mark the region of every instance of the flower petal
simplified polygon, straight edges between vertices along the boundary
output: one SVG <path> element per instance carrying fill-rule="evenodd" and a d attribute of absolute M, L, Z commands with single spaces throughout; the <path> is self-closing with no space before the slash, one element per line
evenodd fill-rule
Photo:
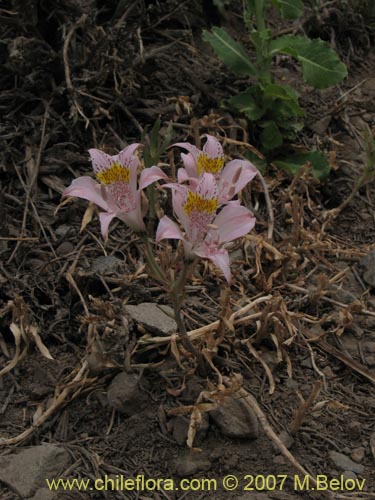
<path fill-rule="evenodd" d="M 140 143 L 135 143 L 126 147 L 113 157 L 114 159 L 119 161 L 122 166 L 133 168 L 137 168 L 139 163 L 137 156 L 135 156 L 135 152 L 138 148 L 142 146 Z"/>
<path fill-rule="evenodd" d="M 182 153 L 181 152 L 181 157 L 188 176 L 193 178 L 198 177 L 198 173 L 197 166 L 196 157 L 191 153 L 186 154 Z"/>
<path fill-rule="evenodd" d="M 112 213 L 102 212 L 100 214 L 99 212 L 99 217 L 101 229 L 102 236 L 104 240 L 107 240 L 108 236 L 108 231 L 110 223 L 116 215 L 116 213 Z"/>
<path fill-rule="evenodd" d="M 211 260 L 216 266 L 220 268 L 224 275 L 229 285 L 231 281 L 230 261 L 227 249 L 210 246 L 204 243 L 197 248 L 194 248 L 194 252 L 199 256 Z"/>
<path fill-rule="evenodd" d="M 206 199 L 209 199 L 218 197 L 218 187 L 215 178 L 212 174 L 208 173 L 204 173 L 202 176 L 196 189 L 199 194 Z"/>
<path fill-rule="evenodd" d="M 131 229 L 138 232 L 145 231 L 146 228 L 144 223 L 142 214 L 141 197 L 141 191 L 139 190 L 134 193 L 135 208 L 133 210 L 121 211 L 117 212 L 117 217 L 124 221 Z"/>
<path fill-rule="evenodd" d="M 65 189 L 62 195 L 63 197 L 67 196 L 78 197 L 90 201 L 94 203 L 103 209 L 107 211 L 109 207 L 108 202 L 104 197 L 105 190 L 103 190 L 101 185 L 95 181 L 90 177 L 86 176 L 82 176 L 72 181 L 71 185 Z"/>
<path fill-rule="evenodd" d="M 168 179 L 168 177 L 159 167 L 153 166 L 152 167 L 143 169 L 140 176 L 139 187 L 140 191 L 144 189 L 149 185 L 161 179 Z"/>
<path fill-rule="evenodd" d="M 224 156 L 223 149 L 221 143 L 213 136 L 206 134 L 207 141 L 203 147 L 203 153 L 205 153 L 208 157 L 213 158 L 223 158 Z"/>
<path fill-rule="evenodd" d="M 115 161 L 112 156 L 109 155 L 100 150 L 96 149 L 89 149 L 88 153 L 89 152 L 93 167 L 95 173 L 101 172 L 107 170 Z"/>
<path fill-rule="evenodd" d="M 178 147 L 182 148 L 186 150 L 190 153 L 192 154 L 194 160 L 196 160 L 200 152 L 200 150 L 195 146 L 187 142 L 185 143 L 176 143 L 171 146 L 172 147 Z"/>
<path fill-rule="evenodd" d="M 219 186 L 220 198 L 221 203 L 228 201 L 240 191 L 256 176 L 258 172 L 255 166 L 248 161 L 235 159 L 226 164 L 221 174 Z"/>
<path fill-rule="evenodd" d="M 212 229 L 208 232 L 214 235 L 217 231 L 220 243 L 228 242 L 247 234 L 255 225 L 256 219 L 251 211 L 235 202 L 231 202 L 223 208 L 213 221 L 213 225 L 217 227 Z"/>
<path fill-rule="evenodd" d="M 156 233 L 156 242 L 159 242 L 164 239 L 183 239 L 183 235 L 180 229 L 177 224 L 168 217 L 164 216 L 160 219 Z"/>

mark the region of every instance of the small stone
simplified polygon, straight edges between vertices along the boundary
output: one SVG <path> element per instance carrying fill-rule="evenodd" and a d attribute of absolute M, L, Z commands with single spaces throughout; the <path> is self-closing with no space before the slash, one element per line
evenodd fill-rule
<path fill-rule="evenodd" d="M 195 403 L 197 399 L 201 393 L 205 388 L 204 382 L 200 377 L 193 376 L 193 378 L 187 379 L 185 387 L 180 396 L 180 400 L 185 403 Z"/>
<path fill-rule="evenodd" d="M 369 440 L 371 452 L 375 460 L 375 432 L 374 432 L 370 435 L 370 439 Z"/>
<path fill-rule="evenodd" d="M 360 265 L 363 269 L 363 273 L 362 275 L 365 282 L 372 287 L 375 287 L 375 250 L 373 250 L 360 260 Z"/>
<path fill-rule="evenodd" d="M 14 491 L 22 498 L 26 498 L 32 496 L 39 489 L 44 487 L 46 479 L 52 479 L 56 478 L 67 468 L 70 463 L 70 455 L 66 450 L 55 445 L 47 444 L 25 449 L 16 454 L 12 454 L 0 457 L 0 481 L 4 482 L 8 487 Z"/>
<path fill-rule="evenodd" d="M 124 264 L 124 261 L 118 258 L 113 255 L 109 255 L 107 256 L 101 256 L 96 258 L 93 262 L 90 270 L 94 273 L 104 274 L 109 275 L 107 274 L 112 274 L 118 272 Z"/>
<path fill-rule="evenodd" d="M 354 462 L 359 463 L 364 459 L 365 453 L 365 448 L 363 447 L 357 447 L 359 448 L 355 448 L 352 452 L 351 457 Z"/>
<path fill-rule="evenodd" d="M 279 465 L 285 465 L 286 461 L 285 463 L 285 459 L 282 455 L 278 455 L 273 458 L 273 463 Z"/>
<path fill-rule="evenodd" d="M 354 472 L 361 475 L 364 471 L 364 466 L 360 464 L 356 463 L 347 456 L 341 453 L 334 451 L 330 451 L 329 456 L 334 465 L 339 469 L 345 471 L 350 471 Z"/>
<path fill-rule="evenodd" d="M 210 417 L 224 435 L 231 438 L 239 438 L 254 439 L 258 437 L 259 433 L 259 427 L 257 418 L 252 411 L 244 401 L 242 397 L 228 396 L 223 403 L 218 406 L 218 408 L 210 412 Z"/>
<path fill-rule="evenodd" d="M 189 451 L 184 455 L 173 460 L 171 464 L 171 470 L 181 477 L 185 477 L 192 476 L 199 472 L 204 472 L 210 470 L 212 465 L 209 459 L 201 454 L 195 453 Z"/>
<path fill-rule="evenodd" d="M 183 445 L 186 444 L 188 436 L 188 432 L 190 424 L 190 418 L 185 416 L 178 416 L 173 419 L 173 431 L 172 433 L 174 438 L 179 445 Z M 196 430 L 196 435 L 193 443 L 198 443 L 202 441 L 205 437 L 207 433 L 209 426 L 209 418 L 207 413 L 201 413 L 202 422 Z"/>
<path fill-rule="evenodd" d="M 306 368 L 312 369 L 312 362 L 310 356 L 302 360 L 300 364 L 302 364 L 300 365 Z"/>
<path fill-rule="evenodd" d="M 345 480 L 350 479 L 356 480 L 357 476 L 353 471 L 347 470 L 348 471 L 344 471 L 342 475 Z"/>
<path fill-rule="evenodd" d="M 125 313 L 136 323 L 141 324 L 144 328 L 152 333 L 164 335 L 168 336 L 177 331 L 177 324 L 173 318 L 174 314 L 172 309 L 169 306 L 161 305 L 154 303 L 143 303 L 136 305 L 125 305 L 124 308 Z"/>
<path fill-rule="evenodd" d="M 336 285 L 331 285 L 330 288 L 330 295 L 335 299 L 340 302 L 344 304 L 349 305 L 352 303 L 357 301 L 358 299 L 355 295 L 348 291 Z"/>
<path fill-rule="evenodd" d="M 57 500 L 58 496 L 57 497 L 58 493 L 56 491 L 52 491 L 47 488 L 41 488 L 43 489 L 38 489 L 34 496 L 29 500 Z M 59 493 L 59 497 L 62 498 L 60 494 Z"/>
<path fill-rule="evenodd" d="M 374 116 L 370 113 L 364 113 L 363 115 L 363 119 L 368 123 L 373 121 L 374 120 Z"/>
<path fill-rule="evenodd" d="M 138 376 L 133 373 L 122 372 L 113 379 L 107 393 L 108 404 L 116 410 L 128 416 L 131 416 L 143 410 L 147 404 L 148 398 L 146 393 L 141 390 Z M 144 378 L 141 383 L 146 383 Z"/>
<path fill-rule="evenodd" d="M 74 246 L 71 242 L 67 241 L 63 241 L 57 248 L 56 251 L 56 255 L 59 256 L 63 256 L 68 254 L 74 251 Z"/>
<path fill-rule="evenodd" d="M 284 430 L 282 431 L 281 431 L 279 435 L 279 439 L 280 439 L 287 449 L 291 448 L 294 443 L 294 438 L 288 433 Z"/>
<path fill-rule="evenodd" d="M 327 378 L 328 380 L 335 378 L 336 375 L 334 373 L 332 369 L 329 365 L 326 365 L 322 370 L 322 371 Z"/>
<path fill-rule="evenodd" d="M 332 118 L 332 117 L 333 116 L 329 115 L 325 117 L 310 125 L 309 128 L 314 132 L 319 135 L 324 135 L 326 132 Z"/>
<path fill-rule="evenodd" d="M 298 389 L 299 384 L 298 383 L 295 379 L 291 378 L 287 378 L 285 382 L 285 386 L 289 389 L 293 389 L 294 390 Z"/>
<path fill-rule="evenodd" d="M 358 421 L 351 421 L 350 423 L 349 421 L 348 428 L 350 433 L 350 437 L 353 439 L 357 439 L 361 436 L 362 430 L 362 424 Z"/>

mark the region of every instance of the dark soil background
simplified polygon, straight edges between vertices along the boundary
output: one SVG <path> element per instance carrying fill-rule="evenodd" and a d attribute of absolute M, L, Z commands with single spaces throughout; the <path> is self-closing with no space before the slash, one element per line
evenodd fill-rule
<path fill-rule="evenodd" d="M 122 305 L 146 302 L 169 304 L 166 294 L 148 277 L 139 240 L 123 224 L 113 223 L 107 244 L 101 240 L 97 216 L 86 212 L 87 226 L 79 232 L 87 204 L 76 199 L 58 208 L 63 190 L 76 177 L 90 172 L 87 149 L 97 147 L 114 154 L 129 143 L 140 141 L 142 135 L 160 116 L 163 135 L 170 126 L 172 141 L 197 140 L 203 132 L 222 138 L 228 157 L 246 153 L 246 144 L 252 141 L 252 132 L 243 118 L 221 108 L 222 100 L 247 84 L 228 72 L 201 40 L 201 31 L 220 24 L 246 44 L 241 1 L 231 1 L 221 10 L 209 0 L 176 1 L 18 0 L 4 2 L 0 9 L 0 108 L 1 112 L 0 183 L 0 470 L 15 453 L 49 442 L 69 451 L 71 463 L 60 476 L 95 479 L 106 474 L 160 478 L 184 476 L 184 464 L 190 460 L 195 468 L 191 476 L 221 479 L 226 475 L 287 474 L 291 477 L 297 472 L 261 428 L 257 440 L 227 438 L 211 420 L 206 435 L 198 444 L 202 451 L 190 452 L 170 410 L 194 404 L 204 389 L 218 402 L 221 373 L 231 394 L 235 375 L 243 377 L 243 388 L 255 397 L 269 424 L 278 435 L 290 435 L 293 419 L 319 382 L 320 389 L 288 445 L 293 456 L 312 475 L 340 476 L 345 471 L 332 461 L 332 451 L 342 453 L 364 467 L 357 477 L 366 479 L 365 493 L 340 491 L 335 498 L 375 498 L 375 294 L 375 259 L 371 257 L 375 238 L 374 185 L 369 182 L 335 219 L 331 211 L 348 196 L 365 163 L 363 133 L 375 126 L 375 79 L 374 22 L 355 8 L 333 1 L 316 14 L 308 7 L 303 21 L 284 23 L 275 14 L 269 21 L 276 32 L 308 33 L 328 40 L 348 66 L 349 76 L 339 87 L 317 92 L 304 85 L 297 66 L 289 59 L 275 61 L 275 74 L 298 89 L 306 114 L 306 126 L 294 147 L 316 148 L 326 153 L 332 168 L 329 178 L 322 184 L 305 174 L 294 178 L 270 165 L 265 175 L 275 215 L 273 241 L 267 241 L 269 218 L 262 185 L 257 179 L 244 194 L 244 202 L 257 213 L 256 230 L 232 249 L 234 282 L 228 307 L 234 312 L 257 297 L 270 297 L 252 309 L 259 317 L 225 332 L 219 345 L 212 346 L 213 337 L 199 337 L 195 345 L 211 353 L 215 369 L 206 378 L 198 375 L 191 360 L 180 347 L 181 366 L 173 342 L 153 343 L 148 332 L 128 320 Z M 183 499 L 218 498 L 269 499 L 326 498 L 323 492 L 295 492 L 289 479 L 282 492 L 225 492 L 221 487 L 215 492 L 82 492 L 50 494 L 36 490 L 22 498 L 56 498 Z M 188 289 L 184 312 L 189 331 L 218 320 L 221 313 L 220 272 L 203 264 Z M 107 392 L 113 378 L 124 370 L 139 377 L 139 406 L 128 415 L 117 411 L 108 403 Z M 21 498 L 7 482 L 0 483 L 0 498 L 8 500 Z M 51 414 L 38 421 L 52 405 Z M 47 347 L 53 359 L 45 358 Z"/>

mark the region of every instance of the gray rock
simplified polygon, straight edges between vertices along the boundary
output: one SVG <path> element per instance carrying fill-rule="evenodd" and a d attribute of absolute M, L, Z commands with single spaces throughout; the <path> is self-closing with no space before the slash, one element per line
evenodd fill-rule
<path fill-rule="evenodd" d="M 151 303 L 143 303 L 136 305 L 125 305 L 124 308 L 125 313 L 136 323 L 141 324 L 146 329 L 153 333 L 164 335 L 170 335 L 177 332 L 177 325 L 173 317 L 173 310 L 168 306 Z"/>
<path fill-rule="evenodd" d="M 360 260 L 360 265 L 361 265 L 363 269 L 363 273 L 362 275 L 365 282 L 372 287 L 375 287 L 375 250 L 373 250 Z"/>
<path fill-rule="evenodd" d="M 365 448 L 363 447 L 357 447 L 359 448 L 355 448 L 352 452 L 351 457 L 354 462 L 359 463 L 364 459 L 365 453 Z"/>
<path fill-rule="evenodd" d="M 171 464 L 171 470 L 181 477 L 186 477 L 194 475 L 199 472 L 204 472 L 210 470 L 212 465 L 210 460 L 206 457 L 200 454 L 191 452 L 190 451 L 182 456 L 177 458 Z"/>
<path fill-rule="evenodd" d="M 279 438 L 283 444 L 284 444 L 287 449 L 291 448 L 294 443 L 295 440 L 294 439 L 289 433 L 284 430 L 282 430 L 279 435 Z"/>
<path fill-rule="evenodd" d="M 34 496 L 29 500 L 57 500 L 58 498 L 58 492 L 54 491 L 51 491 L 47 488 L 41 488 L 43 489 L 38 489 Z M 60 492 L 59 494 L 59 498 L 62 498 Z"/>
<path fill-rule="evenodd" d="M 180 446 L 186 444 L 190 422 L 190 418 L 182 415 L 174 418 L 173 423 L 173 436 L 176 441 Z M 196 431 L 196 435 L 194 440 L 194 444 L 202 441 L 205 437 L 207 433 L 209 426 L 209 418 L 206 412 L 201 414 L 202 420 L 199 426 Z"/>
<path fill-rule="evenodd" d="M 139 378 L 136 374 L 123 372 L 114 377 L 107 392 L 107 399 L 110 406 L 127 416 L 131 416 L 143 410 L 147 404 L 148 398 L 146 393 L 141 390 Z M 147 384 L 146 380 L 142 379 L 142 384 Z"/>
<path fill-rule="evenodd" d="M 347 470 L 348 471 L 344 471 L 342 475 L 345 480 L 350 479 L 354 479 L 354 481 L 357 477 L 357 476 L 353 471 Z"/>
<path fill-rule="evenodd" d="M 363 465 L 356 463 L 344 454 L 334 451 L 330 451 L 329 456 L 334 465 L 340 470 L 345 471 L 349 471 L 354 472 L 358 474 L 362 474 L 365 469 Z"/>
<path fill-rule="evenodd" d="M 370 436 L 369 441 L 371 452 L 375 460 L 375 432 L 373 432 Z"/>
<path fill-rule="evenodd" d="M 106 274 L 106 275 L 115 273 L 120 271 L 120 270 L 124 265 L 124 261 L 112 255 L 106 256 L 100 256 L 95 259 L 92 263 L 91 268 L 91 272 L 101 274 Z"/>
<path fill-rule="evenodd" d="M 22 498 L 31 497 L 38 489 L 46 487 L 45 478 L 51 479 L 58 478 L 61 473 L 67 468 L 70 463 L 70 456 L 67 451 L 55 445 L 50 444 L 46 444 L 25 449 L 16 454 L 12 454 L 0 457 L 0 481 L 4 482 L 7 486 L 18 494 Z"/>
<path fill-rule="evenodd" d="M 223 434 L 231 438 L 246 438 L 254 439 L 258 437 L 259 433 L 259 427 L 257 417 L 245 403 L 242 398 L 234 396 L 228 396 L 222 404 L 220 404 L 218 408 L 210 412 L 210 417 Z"/>

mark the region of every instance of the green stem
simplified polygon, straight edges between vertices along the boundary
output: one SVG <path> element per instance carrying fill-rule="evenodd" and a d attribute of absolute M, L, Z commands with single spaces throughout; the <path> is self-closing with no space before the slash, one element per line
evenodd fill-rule
<path fill-rule="evenodd" d="M 145 244 L 145 253 L 148 264 L 155 278 L 162 282 L 163 284 L 167 284 L 167 278 L 158 264 L 155 259 L 151 245 L 147 234 L 146 233 L 142 233 L 142 239 Z"/>
<path fill-rule="evenodd" d="M 182 271 L 171 288 L 170 295 L 173 305 L 174 314 L 182 344 L 197 360 L 199 372 L 202 376 L 206 376 L 207 372 L 203 357 L 200 351 L 197 350 L 192 343 L 188 335 L 184 320 L 181 311 L 181 307 L 184 299 L 186 282 L 189 274 L 192 270 L 195 264 L 195 261 L 190 264 L 184 263 Z"/>
<path fill-rule="evenodd" d="M 271 62 L 268 48 L 269 42 L 267 35 L 267 28 L 265 22 L 265 4 L 264 0 L 255 0 L 255 15 L 257 28 L 255 33 L 254 40 L 256 50 L 256 54 L 259 72 L 259 82 L 262 84 L 266 84 L 271 83 L 272 80 L 270 66 Z"/>
<path fill-rule="evenodd" d="M 264 14 L 264 0 L 255 0 L 255 14 L 256 18 L 257 30 L 259 32 L 265 31 L 266 27 L 265 25 Z"/>

